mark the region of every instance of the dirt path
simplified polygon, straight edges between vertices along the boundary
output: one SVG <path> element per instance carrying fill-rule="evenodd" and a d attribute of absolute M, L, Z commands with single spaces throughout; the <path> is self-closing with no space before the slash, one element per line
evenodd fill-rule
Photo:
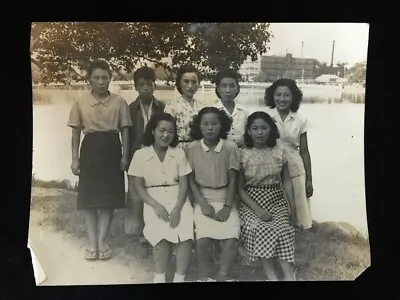
<path fill-rule="evenodd" d="M 87 285 L 120 284 L 145 283 L 151 282 L 151 273 L 142 266 L 124 257 L 116 257 L 108 261 L 101 261 L 89 262 L 84 259 L 84 251 L 85 241 L 70 237 L 64 233 L 52 231 L 50 228 L 37 224 L 38 212 L 32 212 L 31 217 L 31 223 L 29 231 L 29 237 L 31 244 L 46 274 L 47 280 L 40 285 Z"/>

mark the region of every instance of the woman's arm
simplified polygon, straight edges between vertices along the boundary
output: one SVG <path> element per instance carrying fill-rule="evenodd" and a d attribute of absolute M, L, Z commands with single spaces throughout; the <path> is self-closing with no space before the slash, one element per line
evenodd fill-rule
<path fill-rule="evenodd" d="M 294 216 L 296 215 L 296 211 L 294 194 L 294 190 L 292 180 L 289 171 L 288 164 L 286 161 L 283 166 L 282 171 L 282 175 L 281 173 L 283 184 L 284 192 L 286 196 L 290 206 L 291 211 L 291 215 Z"/>
<path fill-rule="evenodd" d="M 79 175 L 79 150 L 81 133 L 81 129 L 79 128 L 72 128 L 71 148 L 72 154 L 72 160 L 71 169 L 74 175 Z"/>
<path fill-rule="evenodd" d="M 186 202 L 189 188 L 189 175 L 184 175 L 186 176 L 180 176 L 179 179 L 179 186 L 178 199 L 176 204 L 175 207 L 179 209 L 183 209 L 182 208 L 185 203 Z"/>
<path fill-rule="evenodd" d="M 244 188 L 245 184 L 244 174 L 242 169 L 239 173 L 238 188 L 238 192 L 241 199 L 244 203 L 254 211 L 260 210 L 261 208 L 255 201 L 251 199 L 251 198 L 245 190 Z"/>
<path fill-rule="evenodd" d="M 194 171 L 190 174 L 189 175 L 189 184 L 192 195 L 195 201 L 196 202 L 201 206 L 208 204 L 204 198 L 202 196 L 198 188 L 197 184 L 194 179 L 195 175 Z"/>
<path fill-rule="evenodd" d="M 238 173 L 236 170 L 232 169 L 231 168 L 228 172 L 229 182 L 227 194 L 227 199 L 224 205 L 230 208 L 233 204 L 234 199 L 237 192 Z"/>
<path fill-rule="evenodd" d="M 308 145 L 307 134 L 307 132 L 306 132 L 300 135 L 300 154 L 302 158 L 303 161 L 306 174 L 306 180 L 312 181 L 311 161 Z"/>
<path fill-rule="evenodd" d="M 150 196 L 144 186 L 144 179 L 143 177 L 139 177 L 133 176 L 133 180 L 129 181 L 131 182 L 129 183 L 134 185 L 133 187 L 138 195 L 143 201 L 149 205 L 154 208 L 155 206 L 160 205 L 160 203 Z"/>

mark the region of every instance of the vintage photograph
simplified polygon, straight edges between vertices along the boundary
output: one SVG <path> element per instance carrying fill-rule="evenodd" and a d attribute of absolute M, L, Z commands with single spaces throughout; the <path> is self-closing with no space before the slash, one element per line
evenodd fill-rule
<path fill-rule="evenodd" d="M 364 23 L 223 23 L 139 22 L 33 22 L 31 29 L 31 59 L 33 107 L 33 164 L 28 246 L 31 251 L 36 284 L 42 286 L 254 281 L 328 281 L 355 280 L 371 265 L 366 210 L 364 171 L 364 119 L 369 25 Z"/>

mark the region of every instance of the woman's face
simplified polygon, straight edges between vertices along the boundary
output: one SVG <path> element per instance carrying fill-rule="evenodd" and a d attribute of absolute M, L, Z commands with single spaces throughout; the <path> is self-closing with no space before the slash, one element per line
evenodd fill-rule
<path fill-rule="evenodd" d="M 234 78 L 224 77 L 220 82 L 217 88 L 220 95 L 222 101 L 233 101 L 235 98 L 238 92 L 238 86 Z"/>
<path fill-rule="evenodd" d="M 182 92 L 183 96 L 184 96 L 191 99 L 197 91 L 199 86 L 199 82 L 197 74 L 193 72 L 189 73 L 184 73 L 180 81 L 180 85 Z"/>
<path fill-rule="evenodd" d="M 172 142 L 175 134 L 174 126 L 173 123 L 168 121 L 163 120 L 159 122 L 157 126 L 153 132 L 154 138 L 154 145 L 158 147 L 165 148 L 169 146 Z"/>
<path fill-rule="evenodd" d="M 264 119 L 260 118 L 253 120 L 248 130 L 248 132 L 250 135 L 253 141 L 254 146 L 258 148 L 260 148 L 265 147 L 270 133 L 270 128 L 268 124 Z"/>
<path fill-rule="evenodd" d="M 101 94 L 107 92 L 111 81 L 111 78 L 107 70 L 99 69 L 101 68 L 95 68 L 91 74 L 88 79 L 91 85 L 93 91 L 97 92 Z"/>
<path fill-rule="evenodd" d="M 276 108 L 280 111 L 289 111 L 290 107 L 292 103 L 292 94 L 288 86 L 278 86 L 275 91 L 274 96 L 274 102 L 276 106 Z"/>
<path fill-rule="evenodd" d="M 218 139 L 220 132 L 222 126 L 218 115 L 214 113 L 205 113 L 201 118 L 200 125 L 200 129 L 204 139 L 210 140 L 214 140 Z"/>

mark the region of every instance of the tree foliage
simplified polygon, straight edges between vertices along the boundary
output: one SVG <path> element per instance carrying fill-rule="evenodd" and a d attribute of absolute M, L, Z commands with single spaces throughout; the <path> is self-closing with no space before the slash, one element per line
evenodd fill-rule
<path fill-rule="evenodd" d="M 366 79 L 366 63 L 356 63 L 354 66 L 349 69 L 348 80 L 351 83 L 365 83 Z"/>
<path fill-rule="evenodd" d="M 120 22 L 47 22 L 32 24 L 31 41 L 31 51 L 32 61 L 42 69 L 42 80 L 46 82 L 76 80 L 82 78 L 81 70 L 85 69 L 90 60 L 100 58 L 108 61 L 117 74 L 120 70 L 130 73 L 137 64 L 146 60 L 154 63 L 155 67 L 161 66 L 171 72 L 183 64 L 191 63 L 199 68 L 205 75 L 223 68 L 238 69 L 246 58 L 250 57 L 255 61 L 259 55 L 267 52 L 271 34 L 268 23 L 186 23 L 138 22 L 134 23 Z M 169 56 L 172 60 L 170 64 L 161 60 Z"/>

